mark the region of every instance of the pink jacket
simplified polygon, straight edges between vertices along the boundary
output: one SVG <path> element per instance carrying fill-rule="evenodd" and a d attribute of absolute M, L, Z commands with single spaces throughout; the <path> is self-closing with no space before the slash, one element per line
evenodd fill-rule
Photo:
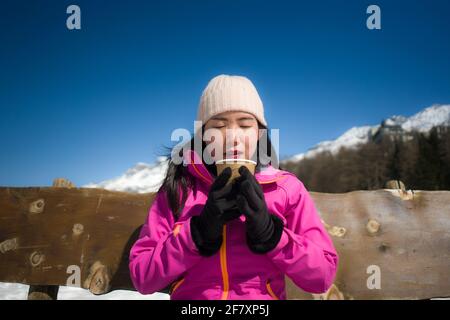
<path fill-rule="evenodd" d="M 285 227 L 280 241 L 274 249 L 264 254 L 255 254 L 247 247 L 245 235 L 245 215 L 226 224 L 223 228 L 223 242 L 219 252 L 208 258 L 200 255 L 192 239 L 190 231 L 190 218 L 194 215 L 199 215 L 207 199 L 208 191 L 214 178 L 203 164 L 194 164 L 194 159 L 200 159 L 194 151 L 185 154 L 189 161 L 188 172 L 194 176 L 197 185 L 196 192 L 191 190 L 179 219 L 175 221 L 167 201 L 165 192 L 159 191 L 151 207 L 146 221 L 141 230 L 139 238 L 131 249 L 129 259 L 130 276 L 135 287 L 141 294 L 150 294 L 161 290 L 171 284 L 170 298 L 187 300 L 208 299 L 286 299 L 284 275 L 288 275 L 299 288 L 312 293 L 323 293 L 331 286 L 337 270 L 338 256 L 331 240 L 321 221 L 312 199 L 302 183 L 296 176 L 286 171 L 274 169 L 272 166 L 254 175 L 263 189 L 268 210 L 282 219 Z"/>

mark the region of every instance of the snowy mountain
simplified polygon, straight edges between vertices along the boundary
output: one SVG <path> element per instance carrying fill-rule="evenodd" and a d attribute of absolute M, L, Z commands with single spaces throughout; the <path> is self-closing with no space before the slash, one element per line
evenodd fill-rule
<path fill-rule="evenodd" d="M 363 126 L 361 127 L 353 127 L 347 131 L 342 135 L 335 140 L 331 140 L 323 141 L 319 143 L 315 146 L 310 149 L 305 153 L 299 154 L 284 160 L 281 162 L 295 161 L 299 161 L 306 157 L 313 157 L 318 154 L 325 151 L 329 151 L 333 153 L 338 152 L 341 147 L 352 147 L 367 142 L 372 133 L 377 129 L 377 126 Z"/>
<path fill-rule="evenodd" d="M 450 105 L 433 105 L 414 115 L 406 119 L 401 125 L 402 129 L 406 131 L 412 131 L 427 132 L 432 128 L 436 126 L 450 126 Z"/>
<path fill-rule="evenodd" d="M 335 140 L 329 140 L 320 142 L 305 153 L 298 154 L 281 161 L 283 162 L 294 161 L 298 161 L 306 157 L 313 157 L 317 154 L 326 151 L 337 153 L 341 147 L 346 147 L 351 148 L 367 142 L 386 130 L 391 131 L 396 130 L 405 133 L 414 131 L 423 132 L 427 132 L 432 128 L 439 125 L 450 126 L 450 105 L 439 105 L 435 104 L 425 109 L 410 117 L 396 115 L 384 120 L 381 124 L 375 125 L 369 125 L 351 128 Z M 157 191 L 163 180 L 167 169 L 168 162 L 166 157 L 159 157 L 154 164 L 148 164 L 140 162 L 133 166 L 120 176 L 97 183 L 90 183 L 82 187 L 101 188 L 111 190 L 142 193 L 153 192 Z"/>
<path fill-rule="evenodd" d="M 410 117 L 396 115 L 384 120 L 381 124 L 375 125 L 369 125 L 351 128 L 335 140 L 322 141 L 310 149 L 305 153 L 298 154 L 284 160 L 281 162 L 298 161 L 306 157 L 313 157 L 317 154 L 326 151 L 336 153 L 344 146 L 350 148 L 366 143 L 384 131 L 392 131 L 396 130 L 405 133 L 414 131 L 427 132 L 432 128 L 439 125 L 450 126 L 450 104 L 448 105 L 433 105 L 425 109 Z M 101 188 L 111 190 L 142 193 L 153 192 L 157 191 L 163 180 L 167 169 L 168 162 L 166 157 L 159 157 L 154 164 L 138 163 L 120 176 L 97 183 L 90 183 L 82 187 Z"/>
<path fill-rule="evenodd" d="M 140 162 L 126 171 L 125 173 L 118 177 L 103 181 L 99 183 L 90 183 L 82 187 L 89 188 L 101 188 L 111 190 L 138 193 L 156 192 L 162 183 L 168 167 L 168 162 L 166 157 L 158 157 L 157 161 L 153 164 L 148 164 Z"/>
<path fill-rule="evenodd" d="M 365 143 L 376 137 L 381 133 L 386 131 L 393 132 L 399 132 L 405 134 L 416 131 L 419 132 L 427 132 L 437 126 L 450 126 L 450 105 L 441 105 L 435 104 L 425 109 L 410 117 L 395 115 L 383 121 L 378 125 L 355 127 L 351 128 L 335 140 L 324 141 L 319 143 L 304 153 L 298 154 L 283 160 L 284 163 L 291 161 L 296 162 L 306 158 L 310 158 L 324 151 L 328 151 L 334 154 L 338 152 L 342 147 L 353 148 Z"/>

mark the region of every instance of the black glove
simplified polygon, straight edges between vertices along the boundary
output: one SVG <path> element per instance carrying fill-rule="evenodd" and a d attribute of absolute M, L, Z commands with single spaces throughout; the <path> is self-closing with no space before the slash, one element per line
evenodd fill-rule
<path fill-rule="evenodd" d="M 284 225 L 281 219 L 274 215 L 269 213 L 267 207 L 264 196 L 263 190 L 254 176 L 244 165 L 239 168 L 240 176 L 234 181 L 239 190 L 239 192 L 236 198 L 238 207 L 242 213 L 246 216 L 246 233 L 247 243 L 249 247 L 253 252 L 262 254 L 272 250 L 280 241 Z"/>
<path fill-rule="evenodd" d="M 191 217 L 191 233 L 193 240 L 202 256 L 210 256 L 218 251 L 222 243 L 222 232 L 224 224 L 240 216 L 241 214 L 238 209 L 236 202 L 237 189 L 233 183 L 226 185 L 231 176 L 231 168 L 228 167 L 218 176 L 211 186 L 206 203 L 200 215 Z"/>

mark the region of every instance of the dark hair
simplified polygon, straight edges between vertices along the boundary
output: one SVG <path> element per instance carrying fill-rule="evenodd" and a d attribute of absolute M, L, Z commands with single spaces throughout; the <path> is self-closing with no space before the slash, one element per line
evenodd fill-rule
<path fill-rule="evenodd" d="M 187 167 L 183 163 L 179 164 L 175 164 L 172 159 L 172 152 L 174 148 L 166 147 L 170 151 L 166 155 L 169 160 L 167 172 L 159 191 L 165 191 L 166 193 L 169 206 L 173 213 L 175 220 L 177 220 L 183 208 L 190 190 L 195 189 L 194 177 L 187 171 Z M 273 154 L 277 167 L 279 167 L 277 155 L 273 147 L 269 136 L 267 134 L 267 144 L 262 144 L 261 147 L 258 139 L 256 148 L 257 160 L 256 171 L 260 171 L 261 167 L 266 166 L 269 164 L 275 165 L 271 160 L 265 160 L 266 165 L 261 162 L 259 148 L 264 148 L 261 153 L 266 155 L 271 159 Z M 183 157 L 183 150 L 185 146 L 189 146 L 190 151 L 194 149 L 194 137 L 183 146 L 180 147 L 179 156 Z M 217 175 L 216 166 L 213 164 L 208 164 L 204 162 L 204 164 L 211 173 L 215 176 Z M 202 140 L 202 154 L 207 144 Z M 258 122 L 259 129 L 267 129 L 267 128 Z M 204 124 L 201 131 L 204 132 Z"/>

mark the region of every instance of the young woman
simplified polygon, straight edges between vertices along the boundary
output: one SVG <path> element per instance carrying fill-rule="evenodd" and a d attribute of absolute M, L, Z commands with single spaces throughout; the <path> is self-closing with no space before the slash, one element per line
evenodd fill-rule
<path fill-rule="evenodd" d="M 203 130 L 214 129 L 223 134 L 223 154 L 214 154 L 215 159 L 228 156 L 250 159 L 256 154 L 257 164 L 254 175 L 244 166 L 239 168 L 240 176 L 230 183 L 231 170 L 227 167 L 218 177 L 215 165 L 203 160 L 203 150 L 211 143 L 221 143 L 217 140 L 202 143 L 202 155 L 195 151 L 193 140 L 181 155 L 184 160 L 182 164 L 175 164 L 172 158 L 164 181 L 155 198 L 139 237 L 131 249 L 129 266 L 131 278 L 136 289 L 143 294 L 150 294 L 164 289 L 170 285 L 170 299 L 286 299 L 285 274 L 300 288 L 310 293 L 323 293 L 331 286 L 337 270 L 338 256 L 331 240 L 321 221 L 312 199 L 301 181 L 292 173 L 279 169 L 271 163 L 262 163 L 258 151 L 263 147 L 257 130 L 267 128 L 262 102 L 250 79 L 239 76 L 219 75 L 210 81 L 201 96 L 197 119 L 203 122 Z M 272 155 L 273 149 L 268 138 L 268 157 Z M 242 138 L 242 136 L 254 136 L 257 142 Z M 226 130 L 240 133 L 226 136 Z"/>

